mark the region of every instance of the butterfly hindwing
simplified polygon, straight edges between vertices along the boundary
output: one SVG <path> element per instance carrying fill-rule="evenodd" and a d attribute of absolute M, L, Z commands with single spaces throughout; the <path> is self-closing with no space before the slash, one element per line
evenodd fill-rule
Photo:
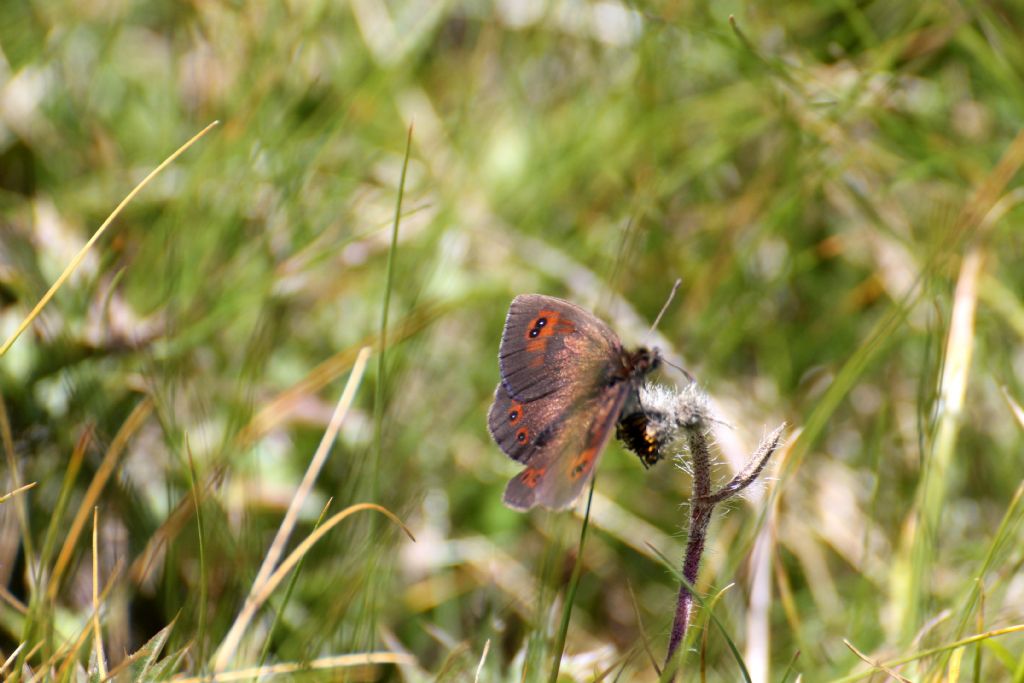
<path fill-rule="evenodd" d="M 488 416 L 488 427 L 492 437 L 499 446 L 509 457 L 524 464 L 529 462 L 534 453 L 553 437 L 559 426 L 559 420 L 568 405 L 568 397 L 565 393 L 549 396 L 529 402 L 522 402 L 511 397 L 503 383 L 499 382 Z"/>
<path fill-rule="evenodd" d="M 576 499 L 593 474 L 597 461 L 602 453 L 624 403 L 628 387 L 624 385 L 613 390 L 608 391 L 575 408 L 550 439 L 532 452 L 523 471 L 508 482 L 503 500 L 509 507 L 524 510 L 539 504 L 551 509 L 564 509 Z"/>

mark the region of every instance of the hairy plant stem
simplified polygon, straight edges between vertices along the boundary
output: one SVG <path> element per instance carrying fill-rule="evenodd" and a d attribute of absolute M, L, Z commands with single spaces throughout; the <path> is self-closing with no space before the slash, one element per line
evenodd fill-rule
<path fill-rule="evenodd" d="M 694 477 L 693 486 L 693 496 L 690 512 L 690 522 L 683 565 L 683 577 L 685 581 L 681 582 L 677 600 L 677 605 L 666 658 L 665 668 L 669 668 L 672 660 L 686 632 L 693 609 L 693 595 L 688 587 L 696 584 L 701 559 L 706 542 L 706 535 L 714 505 L 710 502 L 705 502 L 711 495 L 710 457 L 707 441 L 702 426 L 698 425 L 696 429 L 688 430 L 688 443 L 692 457 Z"/>
<path fill-rule="evenodd" d="M 718 504 L 737 495 L 756 480 L 779 445 L 785 425 L 779 427 L 764 439 L 747 464 L 730 482 L 713 493 L 711 486 L 711 460 L 708 441 L 708 429 L 703 419 L 698 419 L 686 428 L 686 438 L 692 461 L 693 479 L 693 493 L 690 510 L 690 520 L 682 570 L 683 580 L 680 585 L 674 619 L 664 668 L 668 674 L 668 680 L 674 680 L 673 660 L 685 636 L 692 617 L 694 598 L 691 589 L 697 582 L 701 558 L 706 544 L 707 532 L 714 508 Z"/>

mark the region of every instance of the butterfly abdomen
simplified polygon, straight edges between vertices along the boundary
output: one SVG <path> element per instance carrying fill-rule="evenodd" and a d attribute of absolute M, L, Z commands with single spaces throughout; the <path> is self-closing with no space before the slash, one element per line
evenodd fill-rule
<path fill-rule="evenodd" d="M 627 448 L 638 456 L 645 467 L 649 467 L 660 461 L 663 456 L 662 452 L 666 444 L 652 424 L 650 419 L 654 415 L 641 409 L 622 416 L 616 426 L 616 436 Z"/>

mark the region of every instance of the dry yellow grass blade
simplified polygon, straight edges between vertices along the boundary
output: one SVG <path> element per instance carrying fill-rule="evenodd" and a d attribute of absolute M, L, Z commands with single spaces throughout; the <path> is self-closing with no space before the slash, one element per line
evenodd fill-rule
<path fill-rule="evenodd" d="M 884 672 L 890 677 L 903 683 L 911 683 L 909 679 L 899 674 L 884 664 L 873 661 L 864 653 L 857 648 L 847 639 L 843 639 L 843 643 L 860 659 L 871 666 Z"/>
<path fill-rule="evenodd" d="M 490 645 L 490 638 L 485 643 L 479 662 L 474 679 L 474 683 L 478 683 L 480 679 L 480 675 L 482 671 L 489 651 Z"/>
<path fill-rule="evenodd" d="M 20 471 L 15 453 L 12 430 L 5 403 L 2 396 L 0 396 L 0 441 L 2 445 L 11 483 L 15 490 L 7 495 L 12 496 L 23 488 Z M 13 502 L 18 522 L 20 528 L 25 557 L 30 566 L 36 562 L 35 552 L 29 525 L 25 501 L 22 497 Z M 6 500 L 6 496 L 1 500 Z"/>
<path fill-rule="evenodd" d="M 319 539 L 350 515 L 363 510 L 376 510 L 385 515 L 402 528 L 411 539 L 415 540 L 410 530 L 397 516 L 382 506 L 370 503 L 363 503 L 353 505 L 334 515 L 319 527 L 296 548 L 267 579 L 258 585 L 254 583 L 253 589 L 236 619 L 235 625 L 241 624 L 242 628 L 236 631 L 234 627 L 219 649 L 214 666 L 219 666 L 231 660 L 245 630 L 256 612 L 289 572 Z"/>
<path fill-rule="evenodd" d="M 48 599 L 55 599 L 60 585 L 62 576 L 70 561 L 73 550 L 87 518 L 89 511 L 94 505 L 105 485 L 111 476 L 128 441 L 149 415 L 152 409 L 152 402 L 145 398 L 130 414 L 116 435 L 89 486 L 73 521 L 53 569 L 47 592 Z"/>
<path fill-rule="evenodd" d="M 70 670 L 78 661 L 77 654 L 92 631 L 94 614 L 90 614 L 86 619 L 82 627 L 74 638 L 66 638 L 48 660 L 40 665 L 37 672 L 28 682 L 32 683 L 42 680 L 66 680 Z M 119 561 L 110 573 L 109 581 L 100 596 L 99 601 L 102 604 L 116 583 L 123 567 L 123 562 Z M 60 659 L 63 658 L 60 668 L 54 676 L 52 670 Z M 26 663 L 39 646 L 25 656 Z"/>
<path fill-rule="evenodd" d="M 256 667 L 195 677 L 178 677 L 171 679 L 174 683 L 207 683 L 224 682 L 254 679 L 266 676 L 284 675 L 300 672 L 382 664 L 416 664 L 416 658 L 407 654 L 387 652 L 370 652 L 364 653 L 330 656 L 299 663 L 281 663 L 260 667 Z"/>
<path fill-rule="evenodd" d="M 936 655 L 942 652 L 951 651 L 992 638 L 1024 632 L 1024 624 L 1017 624 L 1004 628 L 991 630 L 983 633 L 979 633 L 953 642 L 938 646 L 887 662 L 871 663 L 871 669 L 831 680 L 831 683 L 850 683 L 868 678 L 878 671 L 902 665 Z"/>
<path fill-rule="evenodd" d="M 6 587 L 0 586 L 0 603 L 5 604 L 23 616 L 28 614 L 28 606 L 9 591 Z"/>
<path fill-rule="evenodd" d="M 1011 409 L 1019 425 L 1024 429 L 1024 408 L 1011 396 L 1005 387 L 1003 387 L 1002 392 L 1006 401 Z"/>
<path fill-rule="evenodd" d="M 962 647 L 954 651 L 951 657 L 946 681 L 949 683 L 958 683 L 962 666 L 962 661 L 965 651 Z"/>
<path fill-rule="evenodd" d="M 385 515 L 401 528 L 411 540 L 415 541 L 415 538 L 407 526 L 393 513 L 382 506 L 371 503 L 359 503 L 351 506 L 331 517 L 311 534 L 285 559 L 264 584 L 261 591 L 254 597 L 257 607 L 264 602 L 280 583 L 288 573 L 302 558 L 316 542 L 335 526 L 352 514 L 364 510 L 375 510 Z"/>
<path fill-rule="evenodd" d="M 152 171 L 124 198 L 72 260 L 50 288 L 44 295 L 29 314 L 20 324 L 13 334 L 0 347 L 0 358 L 4 355 L 17 339 L 29 326 L 77 268 L 88 252 L 103 234 L 112 222 L 155 176 L 161 172 L 210 130 L 220 122 L 214 121 L 180 147 Z"/>
<path fill-rule="evenodd" d="M 359 352 L 351 374 L 318 447 L 297 490 L 290 503 L 287 512 L 254 580 L 245 604 L 228 633 L 215 658 L 215 670 L 224 670 L 233 656 L 255 610 L 255 606 L 250 610 L 250 604 L 256 594 L 262 590 L 264 584 L 275 568 L 298 518 L 298 514 L 319 474 L 353 401 L 372 349 L 364 346 Z"/>
<path fill-rule="evenodd" d="M 102 678 L 106 678 L 107 670 L 103 645 L 102 632 L 99 615 L 100 607 L 99 574 L 98 529 L 98 506 L 93 508 L 92 549 L 92 590 L 93 622 L 94 639 L 93 643 L 96 658 L 97 674 Z"/>
<path fill-rule="evenodd" d="M 25 642 L 21 642 L 10 655 L 0 666 L 0 675 L 4 674 L 7 668 L 14 662 L 18 655 L 27 643 Z"/>
<path fill-rule="evenodd" d="M 919 532 L 911 538 L 910 585 L 917 588 L 907 593 L 907 598 L 898 614 L 898 622 L 903 633 L 910 633 L 920 623 L 920 609 L 925 597 L 924 592 L 929 583 L 926 579 L 934 558 L 934 545 L 938 536 L 948 490 L 950 474 L 964 410 L 974 348 L 975 324 L 979 284 L 984 268 L 985 256 L 981 249 L 973 248 L 966 255 L 962 263 L 954 295 L 952 312 L 944 357 L 945 361 L 940 381 L 936 435 L 930 457 L 926 463 L 918 495 Z"/>
<path fill-rule="evenodd" d="M 346 348 L 320 363 L 301 380 L 272 399 L 257 412 L 239 435 L 238 441 L 244 448 L 284 421 L 293 413 L 295 405 L 304 397 L 316 393 L 345 372 L 352 366 L 357 355 L 353 348 Z M 391 347 L 407 339 L 445 315 L 454 306 L 450 304 L 428 306 L 417 309 L 389 331 L 387 344 Z M 378 335 L 372 334 L 361 340 L 360 345 L 375 348 L 379 345 Z"/>
<path fill-rule="evenodd" d="M 31 482 L 21 486 L 1 496 L 0 497 L 0 504 L 15 496 L 37 486 L 38 482 Z"/>

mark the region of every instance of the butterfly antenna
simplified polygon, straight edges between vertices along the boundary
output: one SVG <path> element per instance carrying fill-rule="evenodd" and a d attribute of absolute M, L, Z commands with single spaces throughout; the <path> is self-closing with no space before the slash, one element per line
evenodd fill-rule
<path fill-rule="evenodd" d="M 671 291 L 666 301 L 648 332 L 649 335 L 655 330 L 672 302 L 681 284 L 681 278 L 677 278 L 674 283 Z M 680 372 L 692 383 L 696 383 L 696 378 L 687 370 L 673 363 L 667 359 L 662 358 L 662 362 L 674 368 Z"/>
<path fill-rule="evenodd" d="M 691 383 L 695 383 L 697 381 L 694 375 L 686 369 L 679 366 L 673 363 L 662 356 L 661 361 L 667 365 L 677 370 L 683 374 Z"/>
<path fill-rule="evenodd" d="M 666 312 L 681 284 L 681 278 L 677 278 L 666 301 L 651 327 L 649 331 L 649 334 L 655 330 Z"/>

